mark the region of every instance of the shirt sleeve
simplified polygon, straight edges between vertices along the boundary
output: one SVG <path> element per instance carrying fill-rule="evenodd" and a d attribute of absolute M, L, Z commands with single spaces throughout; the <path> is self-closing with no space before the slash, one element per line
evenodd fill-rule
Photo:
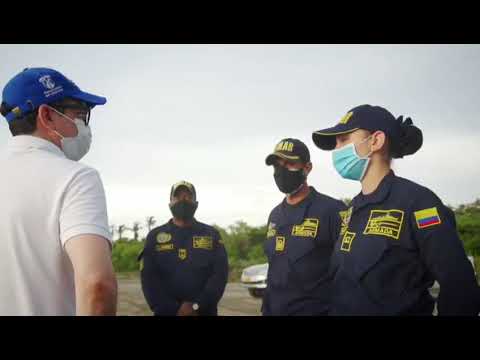
<path fill-rule="evenodd" d="M 70 181 L 65 190 L 59 218 L 60 228 L 60 238 L 63 246 L 71 238 L 78 235 L 93 234 L 101 236 L 108 240 L 111 246 L 111 235 L 109 229 L 105 194 L 103 185 L 97 170 L 86 167 L 76 173 Z"/>
<path fill-rule="evenodd" d="M 426 192 L 416 196 L 410 216 L 411 226 L 423 261 L 428 269 L 440 286 L 440 293 L 438 297 L 437 307 L 439 315 L 477 315 L 480 309 L 480 291 L 475 276 L 473 268 L 466 255 L 464 248 L 457 231 L 454 213 L 442 203 L 438 197 L 431 192 Z"/>

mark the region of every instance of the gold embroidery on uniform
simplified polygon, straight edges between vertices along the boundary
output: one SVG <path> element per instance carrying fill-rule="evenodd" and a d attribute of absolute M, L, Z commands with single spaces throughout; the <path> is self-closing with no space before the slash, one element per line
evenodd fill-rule
<path fill-rule="evenodd" d="M 187 256 L 187 250 L 185 249 L 179 249 L 178 254 L 178 255 L 181 260 L 185 260 Z"/>
<path fill-rule="evenodd" d="M 210 250 L 213 248 L 213 241 L 211 237 L 205 236 L 194 236 L 193 239 L 193 248 L 199 248 L 203 249 Z"/>
<path fill-rule="evenodd" d="M 166 244 L 157 244 L 155 248 L 156 248 L 157 251 L 167 251 L 175 249 L 173 243 L 168 243 Z"/>
<path fill-rule="evenodd" d="M 293 226 L 292 231 L 292 235 L 295 236 L 307 237 L 311 237 L 315 238 L 316 236 L 319 224 L 319 220 L 314 218 L 306 218 L 302 224 Z"/>
<path fill-rule="evenodd" d="M 341 249 L 343 251 L 350 252 L 351 246 L 354 239 L 356 235 L 356 233 L 346 231 L 343 237 L 340 250 Z"/>
<path fill-rule="evenodd" d="M 369 219 L 363 234 L 369 235 L 367 234 L 380 235 L 390 237 L 398 240 L 400 236 L 404 215 L 404 211 L 395 209 L 391 209 L 389 210 L 371 210 Z"/>
<path fill-rule="evenodd" d="M 275 225 L 274 223 L 269 223 L 267 233 L 267 238 L 269 238 L 275 236 L 276 232 Z"/>
<path fill-rule="evenodd" d="M 344 235 L 348 228 L 349 223 L 351 218 L 352 210 L 354 208 L 350 207 L 349 209 L 344 211 L 340 211 L 339 214 L 341 218 L 341 222 L 340 236 Z"/>
<path fill-rule="evenodd" d="M 165 243 L 170 241 L 172 237 L 171 234 L 163 232 L 157 233 L 156 240 L 158 244 Z"/>
<path fill-rule="evenodd" d="M 285 247 L 285 237 L 279 236 L 277 236 L 276 239 L 276 243 L 275 250 L 278 251 L 284 251 Z"/>

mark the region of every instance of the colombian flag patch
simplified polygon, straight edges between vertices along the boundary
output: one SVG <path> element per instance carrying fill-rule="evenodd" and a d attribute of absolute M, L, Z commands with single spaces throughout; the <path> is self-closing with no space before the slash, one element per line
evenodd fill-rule
<path fill-rule="evenodd" d="M 441 219 L 440 218 L 436 207 L 432 207 L 434 208 L 430 208 L 414 212 L 414 213 L 418 228 L 421 229 L 435 225 L 437 225 L 441 223 Z"/>

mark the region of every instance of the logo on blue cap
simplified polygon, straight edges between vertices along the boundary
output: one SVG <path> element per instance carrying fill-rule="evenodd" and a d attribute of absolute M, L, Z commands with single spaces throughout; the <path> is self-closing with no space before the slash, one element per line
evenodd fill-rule
<path fill-rule="evenodd" d="M 55 83 L 52 80 L 50 76 L 51 75 L 46 75 L 39 78 L 39 82 L 41 82 L 44 86 L 44 87 L 48 89 L 52 89 L 55 87 Z"/>

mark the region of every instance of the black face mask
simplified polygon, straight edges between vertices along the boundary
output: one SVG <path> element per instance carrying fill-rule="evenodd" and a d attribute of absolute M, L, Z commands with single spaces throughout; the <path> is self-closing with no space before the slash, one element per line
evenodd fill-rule
<path fill-rule="evenodd" d="M 296 171 L 292 171 L 282 166 L 275 166 L 274 171 L 274 178 L 276 183 L 278 187 L 281 192 L 287 194 L 291 194 L 295 191 L 299 189 L 304 182 L 306 178 L 303 169 L 298 170 Z"/>
<path fill-rule="evenodd" d="M 197 208 L 198 204 L 198 202 L 192 202 L 181 200 L 183 201 L 179 201 L 169 207 L 174 217 L 184 221 L 191 221 Z"/>

